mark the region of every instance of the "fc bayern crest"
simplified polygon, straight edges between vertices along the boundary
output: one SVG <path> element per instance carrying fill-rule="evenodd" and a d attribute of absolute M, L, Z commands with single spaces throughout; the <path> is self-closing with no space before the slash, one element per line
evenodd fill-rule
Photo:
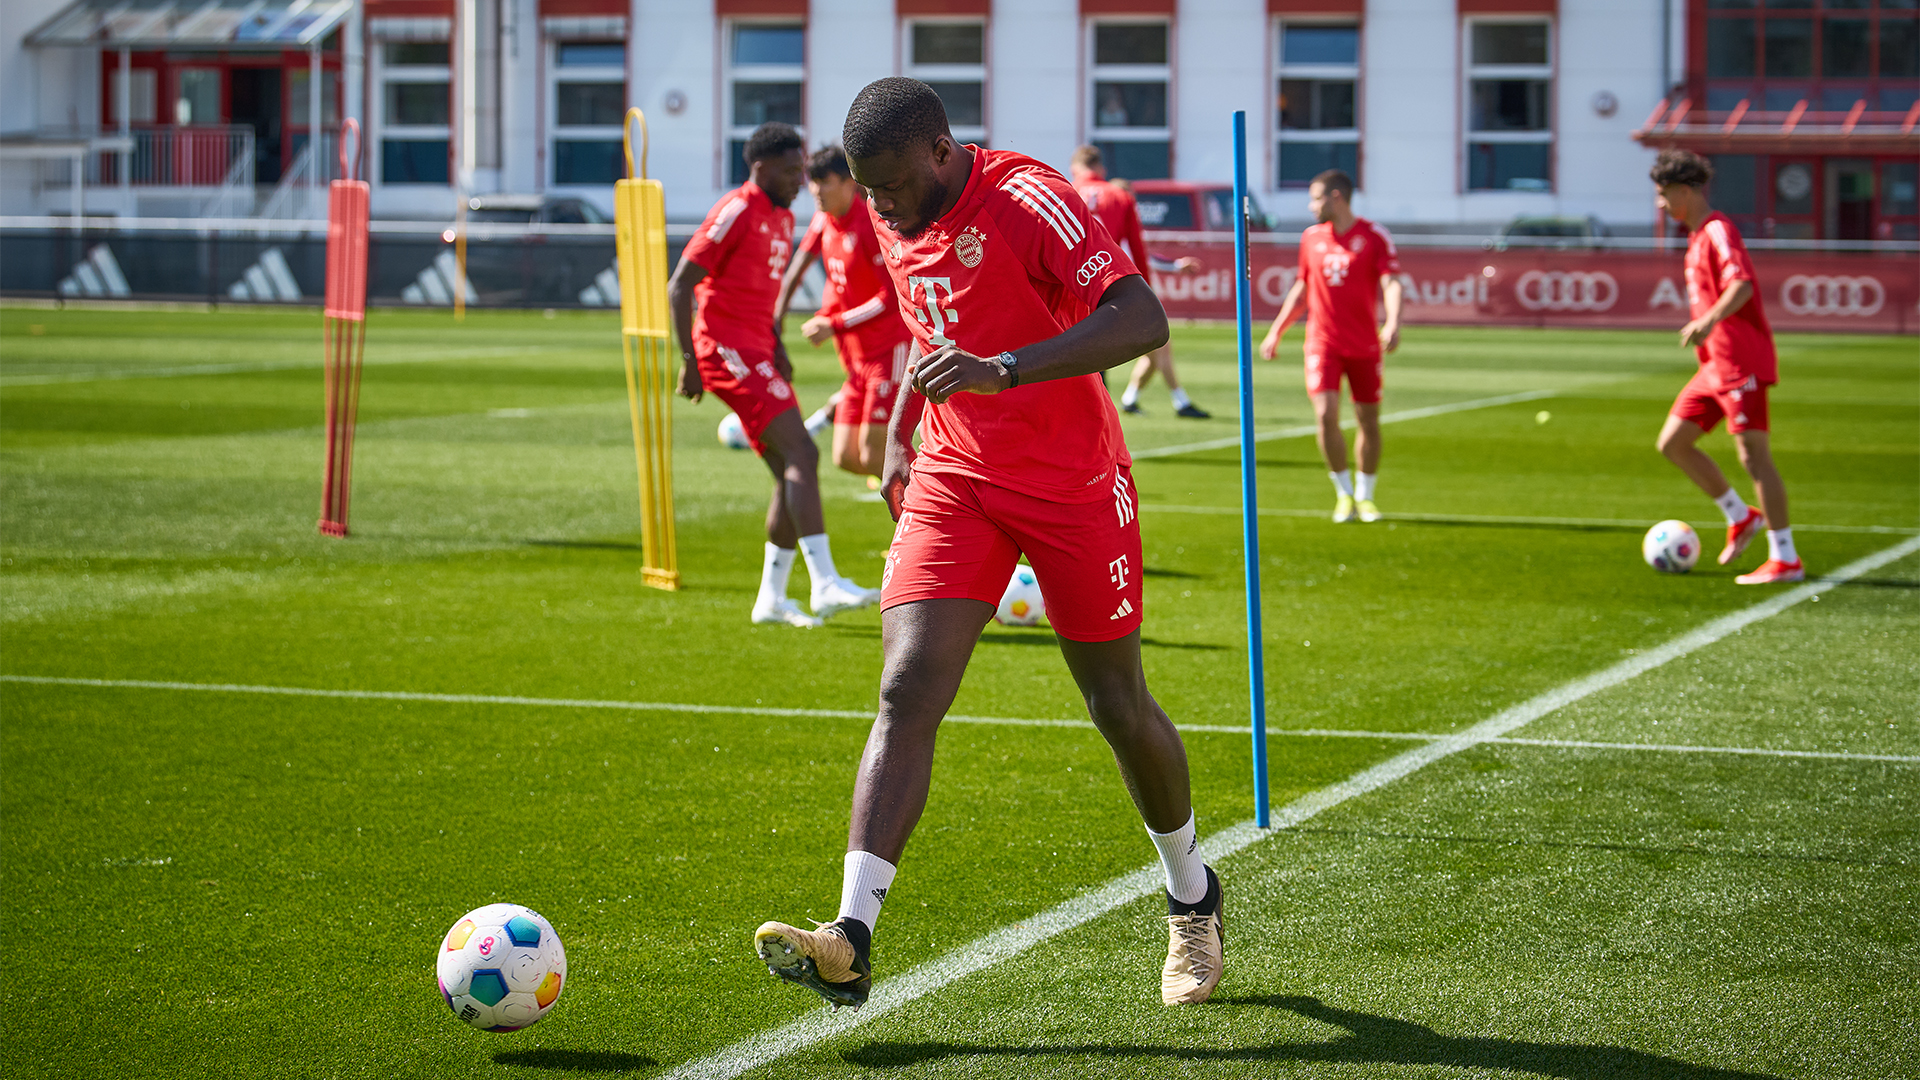
<path fill-rule="evenodd" d="M 981 261 L 984 253 L 982 237 L 974 228 L 970 227 L 958 236 L 954 243 L 954 250 L 961 263 L 968 268 L 976 267 Z"/>

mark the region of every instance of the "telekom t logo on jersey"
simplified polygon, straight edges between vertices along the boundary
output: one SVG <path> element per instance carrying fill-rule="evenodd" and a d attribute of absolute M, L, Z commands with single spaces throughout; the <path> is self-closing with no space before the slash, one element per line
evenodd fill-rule
<path fill-rule="evenodd" d="M 1332 251 L 1325 254 L 1322 265 L 1323 273 L 1330 285 L 1337 286 L 1343 284 L 1348 274 L 1352 258 L 1347 251 Z"/>
<path fill-rule="evenodd" d="M 955 343 L 943 333 L 947 323 L 959 321 L 955 312 L 942 306 L 941 290 L 944 290 L 946 299 L 951 299 L 953 292 L 950 277 L 908 277 L 911 298 L 924 304 L 924 313 L 916 309 L 915 317 L 924 324 L 931 323 L 932 331 L 929 340 L 934 346 L 947 346 Z"/>

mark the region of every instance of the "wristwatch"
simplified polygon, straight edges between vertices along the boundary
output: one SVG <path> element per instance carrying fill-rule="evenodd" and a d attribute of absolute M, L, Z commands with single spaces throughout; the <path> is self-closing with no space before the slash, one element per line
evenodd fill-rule
<path fill-rule="evenodd" d="M 1003 371 L 1010 375 L 1010 382 L 1008 389 L 1014 388 L 1020 385 L 1020 372 L 1018 366 L 1018 358 L 1010 351 L 1004 351 L 995 358 Z"/>

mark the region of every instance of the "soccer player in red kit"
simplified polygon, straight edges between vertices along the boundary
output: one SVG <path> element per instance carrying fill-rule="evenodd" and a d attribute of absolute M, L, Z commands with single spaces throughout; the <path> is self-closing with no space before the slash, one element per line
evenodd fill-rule
<path fill-rule="evenodd" d="M 1383 353 L 1396 350 L 1403 295 L 1397 252 L 1385 229 L 1355 215 L 1350 205 L 1354 185 L 1347 173 L 1331 169 L 1316 176 L 1309 185 L 1309 208 L 1318 223 L 1302 233 L 1297 276 L 1260 348 L 1263 359 L 1274 360 L 1282 337 L 1304 298 L 1309 318 L 1305 349 L 1306 386 L 1316 414 L 1318 443 L 1337 493 L 1334 522 L 1374 522 L 1381 516 L 1373 500 L 1381 453 L 1379 422 Z M 1358 458 L 1358 475 L 1349 472 L 1347 449 L 1338 414 L 1342 376 L 1347 380 L 1358 425 L 1353 455 Z M 1375 304 L 1384 299 L 1385 319 L 1381 324 Z"/>
<path fill-rule="evenodd" d="M 802 324 L 802 333 L 816 348 L 832 338 L 848 378 L 836 397 L 833 449 L 834 463 L 849 472 L 878 478 L 884 458 L 883 444 L 895 394 L 907 361 L 910 338 L 898 309 L 864 196 L 852 180 L 844 152 L 837 146 L 828 146 L 811 155 L 806 178 L 818 208 L 782 283 L 775 311 L 783 320 L 802 275 L 817 259 L 825 262 L 826 283 L 819 312 Z"/>
<path fill-rule="evenodd" d="M 1767 530 L 1770 557 L 1755 571 L 1735 578 L 1741 584 L 1801 581 L 1805 574 L 1791 537 L 1786 490 L 1770 452 L 1768 392 L 1777 381 L 1777 357 L 1750 258 L 1733 223 L 1710 206 L 1704 191 L 1713 173 L 1707 161 L 1690 151 L 1663 150 L 1651 171 L 1660 209 L 1690 232 L 1685 267 L 1691 319 L 1680 331 L 1681 346 L 1696 348 L 1700 367 L 1677 398 L 1658 437 L 1657 448 L 1717 503 L 1728 523 L 1727 541 L 1717 560 L 1723 565 L 1734 562 L 1763 527 Z M 1742 465 L 1752 479 L 1759 508 L 1749 508 L 1729 484 L 1720 468 L 1696 443 L 1725 417 Z"/>
<path fill-rule="evenodd" d="M 1124 246 L 1136 267 L 1163 272 L 1189 273 L 1201 266 L 1199 259 L 1190 257 L 1170 261 L 1152 256 L 1147 250 L 1136 201 L 1128 191 L 1106 178 L 1101 150 L 1089 144 L 1076 148 L 1069 165 L 1074 188 L 1086 202 L 1090 212 Z M 1163 375 L 1178 416 L 1205 420 L 1211 415 L 1194 404 L 1179 384 L 1169 343 L 1138 359 L 1121 399 L 1121 408 L 1130 413 L 1139 412 L 1138 396 L 1157 369 Z"/>
<path fill-rule="evenodd" d="M 688 243 L 667 287 L 683 364 L 678 393 L 696 402 L 708 391 L 721 399 L 741 420 L 746 436 L 776 478 L 769 509 L 762 583 L 751 613 L 753 622 L 811 627 L 830 615 L 875 603 L 879 594 L 838 575 L 824 526 L 817 476 L 818 453 L 803 424 L 791 382 L 792 368 L 774 324 L 774 300 L 792 245 L 793 219 L 788 207 L 801 186 L 805 145 L 792 126 L 771 122 L 755 130 L 744 148 L 751 179 L 719 199 Z M 796 547 L 804 554 L 812 584 L 810 617 L 785 595 Z"/>
<path fill-rule="evenodd" d="M 1171 925 L 1161 996 L 1167 1005 L 1203 1001 L 1221 976 L 1220 881 L 1198 854 L 1185 753 L 1178 733 L 1147 690 L 1139 653 L 1142 595 L 1138 505 L 1116 411 L 1096 373 L 1139 356 L 1167 340 L 1167 318 L 1152 290 L 1060 173 L 1024 155 L 955 143 L 940 98 L 925 83 L 895 76 L 868 85 L 849 108 L 843 138 L 854 178 L 866 188 L 891 278 L 924 356 L 912 363 L 890 430 L 881 488 L 898 523 L 883 580 L 883 664 L 879 710 L 856 779 L 838 919 L 814 932 L 771 921 L 755 932 L 756 951 L 776 974 L 814 990 L 836 1005 L 861 1005 L 871 988 L 870 937 L 899 860 L 927 800 L 937 728 L 954 698 L 972 651 L 1022 552 L 1033 564 L 1061 650 L 1095 723 L 1108 742 L 1165 869 Z"/>

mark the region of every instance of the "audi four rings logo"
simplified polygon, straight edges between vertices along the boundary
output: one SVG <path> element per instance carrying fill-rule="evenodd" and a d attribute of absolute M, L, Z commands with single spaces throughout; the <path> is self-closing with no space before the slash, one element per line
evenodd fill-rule
<path fill-rule="evenodd" d="M 1614 277 L 1606 272 L 1545 272 L 1534 270 L 1521 276 L 1515 286 L 1515 297 L 1524 308 L 1536 311 L 1606 311 L 1612 308 L 1618 299 L 1619 287 Z"/>
<path fill-rule="evenodd" d="M 1877 279 L 1869 276 L 1796 275 L 1786 278 L 1781 291 L 1781 303 L 1791 313 L 1797 315 L 1871 316 L 1879 312 L 1885 304 L 1885 289 Z"/>
<path fill-rule="evenodd" d="M 1076 276 L 1079 283 L 1084 286 L 1090 283 L 1098 272 L 1112 263 L 1112 256 L 1104 250 L 1096 253 L 1086 261 L 1078 271 Z"/>

